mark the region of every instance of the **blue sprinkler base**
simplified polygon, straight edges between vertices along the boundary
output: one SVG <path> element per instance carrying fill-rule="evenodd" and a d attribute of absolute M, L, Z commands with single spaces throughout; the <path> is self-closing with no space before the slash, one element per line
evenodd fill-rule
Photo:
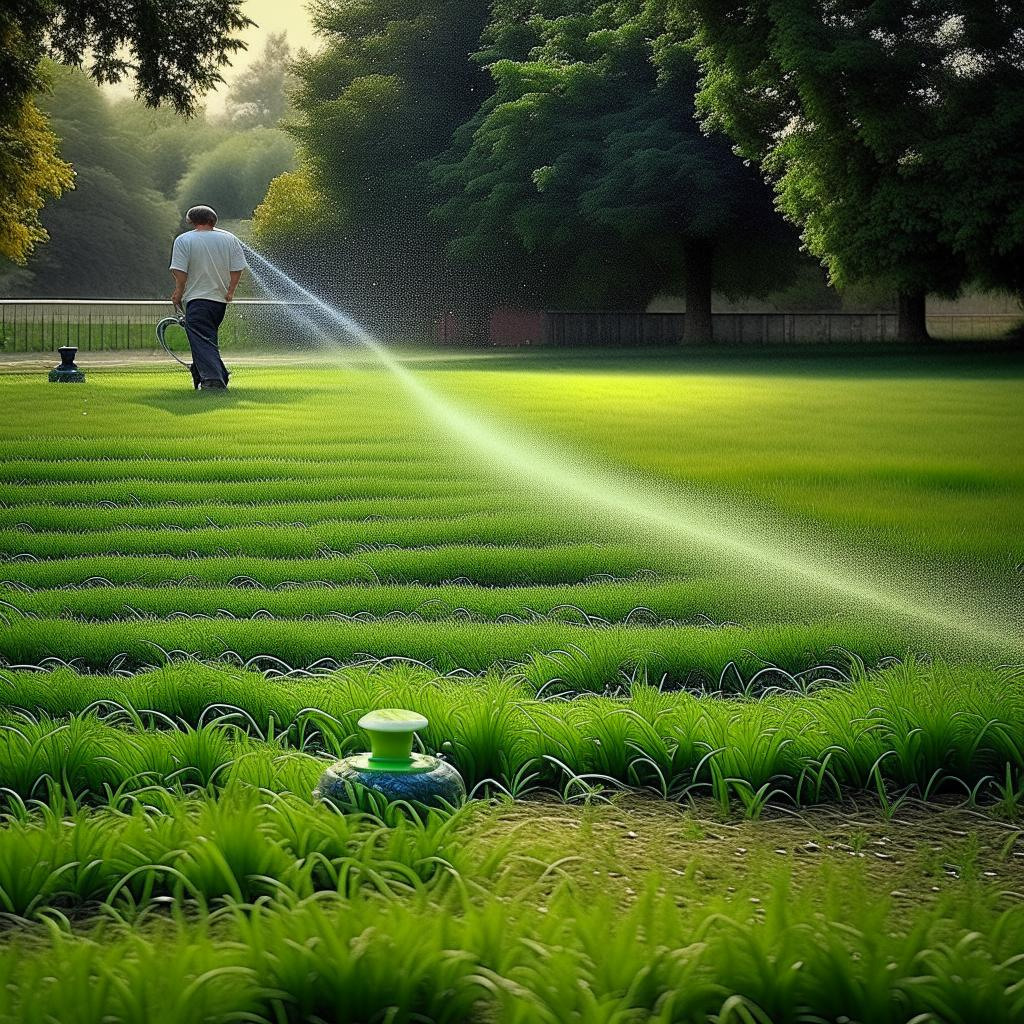
<path fill-rule="evenodd" d="M 50 382 L 76 383 L 81 382 L 85 382 L 85 374 L 81 371 L 77 369 L 71 370 L 65 370 L 61 368 L 56 368 L 48 372 L 48 378 Z"/>
<path fill-rule="evenodd" d="M 446 804 L 457 806 L 466 801 L 466 791 L 462 778 L 455 768 L 438 758 L 414 754 L 412 770 L 391 771 L 367 766 L 368 758 L 365 753 L 343 759 L 327 768 L 314 791 L 314 797 L 325 800 L 337 799 L 342 804 L 351 803 L 345 783 L 361 785 L 382 795 L 389 800 L 403 800 L 440 808 Z"/>
<path fill-rule="evenodd" d="M 58 349 L 61 360 L 61 364 L 49 371 L 48 378 L 49 382 L 68 383 L 77 383 L 85 381 L 85 374 L 75 365 L 74 358 L 78 350 L 76 346 L 66 345 Z"/>

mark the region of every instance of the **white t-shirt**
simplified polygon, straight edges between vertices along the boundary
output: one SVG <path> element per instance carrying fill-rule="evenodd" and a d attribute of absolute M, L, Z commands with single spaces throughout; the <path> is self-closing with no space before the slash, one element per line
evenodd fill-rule
<path fill-rule="evenodd" d="M 211 230 L 191 230 L 178 235 L 173 244 L 170 269 L 182 271 L 188 274 L 183 299 L 185 304 L 194 299 L 206 299 L 225 303 L 231 272 L 245 270 L 247 265 L 241 244 L 232 233 L 216 228 Z"/>

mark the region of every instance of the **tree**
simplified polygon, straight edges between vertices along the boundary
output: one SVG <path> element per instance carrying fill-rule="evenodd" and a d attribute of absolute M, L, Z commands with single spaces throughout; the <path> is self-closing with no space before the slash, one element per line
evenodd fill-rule
<path fill-rule="evenodd" d="M 234 128 L 275 127 L 289 110 L 288 90 L 290 81 L 288 67 L 291 55 L 286 32 L 269 34 L 260 56 L 234 80 L 227 96 L 225 110 L 227 120 Z"/>
<path fill-rule="evenodd" d="M 199 202 L 212 206 L 223 218 L 249 218 L 263 199 L 271 181 L 294 166 L 295 143 L 286 133 L 272 128 L 255 128 L 231 135 L 213 149 L 198 156 L 180 182 L 177 191 L 177 201 L 182 210 Z"/>
<path fill-rule="evenodd" d="M 59 197 L 65 189 L 73 187 L 74 177 L 71 166 L 58 156 L 58 141 L 49 127 L 45 116 L 29 98 L 25 97 L 17 108 L 11 110 L 0 122 L 0 256 L 16 263 L 23 263 L 35 244 L 46 240 L 48 236 L 39 218 L 39 212 L 48 196 Z"/>
<path fill-rule="evenodd" d="M 452 131 L 473 113 L 488 79 L 469 59 L 487 17 L 487 0 L 316 0 L 311 7 L 315 24 L 327 42 L 316 54 L 303 56 L 294 63 L 296 120 L 287 127 L 299 143 L 302 160 L 298 174 L 272 186 L 254 221 L 254 237 L 264 245 L 275 244 L 274 254 L 288 266 L 319 266 L 332 276 L 325 286 L 343 294 L 346 304 L 379 330 L 397 333 L 421 327 L 417 314 L 445 303 L 444 291 L 464 283 L 445 266 L 443 235 L 430 220 L 429 176 L 423 162 L 448 146 Z M 293 217 L 285 197 L 301 195 L 305 209 L 315 209 L 324 214 L 324 231 L 314 231 Z M 289 234 L 285 225 L 295 225 L 296 234 Z"/>
<path fill-rule="evenodd" d="M 6 0 L 0 11 L 0 135 L 6 155 L 0 161 L 0 235 L 5 256 L 23 263 L 35 243 L 45 240 L 37 215 L 47 195 L 55 196 L 70 185 L 69 170 L 56 155 L 56 142 L 34 104 L 32 96 L 45 89 L 45 80 L 39 68 L 44 55 L 73 66 L 87 65 L 89 74 L 98 82 L 113 83 L 133 74 L 136 84 L 136 95 L 152 106 L 168 101 L 180 112 L 190 114 L 195 110 L 196 96 L 222 80 L 218 68 L 244 44 L 229 34 L 253 24 L 241 12 L 242 0 L 151 0 L 144 4 L 114 4 L 93 0 Z"/>
<path fill-rule="evenodd" d="M 453 251 L 481 261 L 503 253 L 503 267 L 528 303 L 644 308 L 654 295 L 682 284 L 686 295 L 686 341 L 710 341 L 712 286 L 734 294 L 758 294 L 787 281 L 797 250 L 795 239 L 772 209 L 771 194 L 755 173 L 734 156 L 726 140 L 702 135 L 692 113 L 697 74 L 692 59 L 666 33 L 662 6 L 642 0 L 544 3 L 528 0 L 504 0 L 496 5 L 478 57 L 494 77 L 495 93 L 459 132 L 451 149 L 435 165 L 436 190 L 444 198 L 437 215 L 455 235 Z"/>
<path fill-rule="evenodd" d="M 42 223 L 53 241 L 31 257 L 12 282 L 23 295 L 72 297 L 131 297 L 164 295 L 167 285 L 167 262 L 179 216 L 173 204 L 149 187 L 149 164 L 142 138 L 125 130 L 98 87 L 77 69 L 52 67 L 53 91 L 42 101 L 62 141 L 62 155 L 72 160 L 77 170 L 76 188 L 49 205 L 42 213 Z"/>
<path fill-rule="evenodd" d="M 831 282 L 839 286 L 862 280 L 883 281 L 899 293 L 899 335 L 904 341 L 925 338 L 925 294 L 931 292 L 952 296 L 972 277 L 990 285 L 1021 288 L 1024 259 L 1024 220 L 1019 199 L 1024 183 L 1024 8 L 996 0 L 839 0 L 825 5 L 815 0 L 672 0 L 679 13 L 679 37 L 687 37 L 703 72 L 697 106 L 707 128 L 729 134 L 744 157 L 759 163 L 774 182 L 780 208 L 801 228 L 805 247 L 827 265 Z"/>
<path fill-rule="evenodd" d="M 259 241 L 271 251 L 279 252 L 295 246 L 301 251 L 326 250 L 330 238 L 339 236 L 342 226 L 336 219 L 336 212 L 310 178 L 307 168 L 303 167 L 280 175 L 271 182 L 264 200 L 256 209 L 254 219 L 260 230 Z"/>
<path fill-rule="evenodd" d="M 188 170 L 202 155 L 211 151 L 232 134 L 231 129 L 222 124 L 211 122 L 204 108 L 200 108 L 188 119 L 169 106 L 149 107 L 130 97 L 114 102 L 113 109 L 114 116 L 124 134 L 133 136 L 148 160 L 150 184 L 168 198 L 176 200 L 179 183 Z"/>

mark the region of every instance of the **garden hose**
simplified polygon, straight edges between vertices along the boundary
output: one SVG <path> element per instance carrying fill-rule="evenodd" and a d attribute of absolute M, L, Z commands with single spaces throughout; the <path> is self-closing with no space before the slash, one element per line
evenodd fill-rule
<path fill-rule="evenodd" d="M 165 333 L 168 327 L 173 324 L 185 330 L 185 320 L 184 311 L 179 307 L 175 305 L 175 315 L 166 317 L 160 320 L 156 326 L 156 335 L 159 343 L 164 350 L 169 355 L 177 362 L 191 372 L 193 367 L 180 358 L 168 345 L 165 337 Z"/>

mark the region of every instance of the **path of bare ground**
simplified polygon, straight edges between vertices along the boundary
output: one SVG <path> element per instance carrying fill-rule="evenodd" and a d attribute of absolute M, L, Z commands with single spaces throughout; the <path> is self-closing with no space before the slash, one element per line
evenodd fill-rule
<path fill-rule="evenodd" d="M 535 877 L 536 859 L 557 865 L 551 875 L 571 879 L 585 891 L 618 888 L 627 903 L 635 897 L 652 871 L 690 877 L 707 896 L 725 896 L 757 902 L 783 873 L 798 891 L 809 891 L 829 880 L 848 877 L 878 897 L 906 905 L 928 903 L 953 890 L 976 885 L 990 894 L 1004 894 L 1008 905 L 1024 899 L 1024 829 L 987 812 L 918 801 L 904 803 L 890 819 L 868 804 L 810 809 L 798 814 L 771 810 L 755 821 L 723 817 L 711 801 L 682 806 L 625 795 L 610 802 L 578 806 L 539 800 L 480 805 L 476 826 L 470 829 L 468 841 L 487 847 L 522 847 L 531 853 L 523 871 Z"/>

